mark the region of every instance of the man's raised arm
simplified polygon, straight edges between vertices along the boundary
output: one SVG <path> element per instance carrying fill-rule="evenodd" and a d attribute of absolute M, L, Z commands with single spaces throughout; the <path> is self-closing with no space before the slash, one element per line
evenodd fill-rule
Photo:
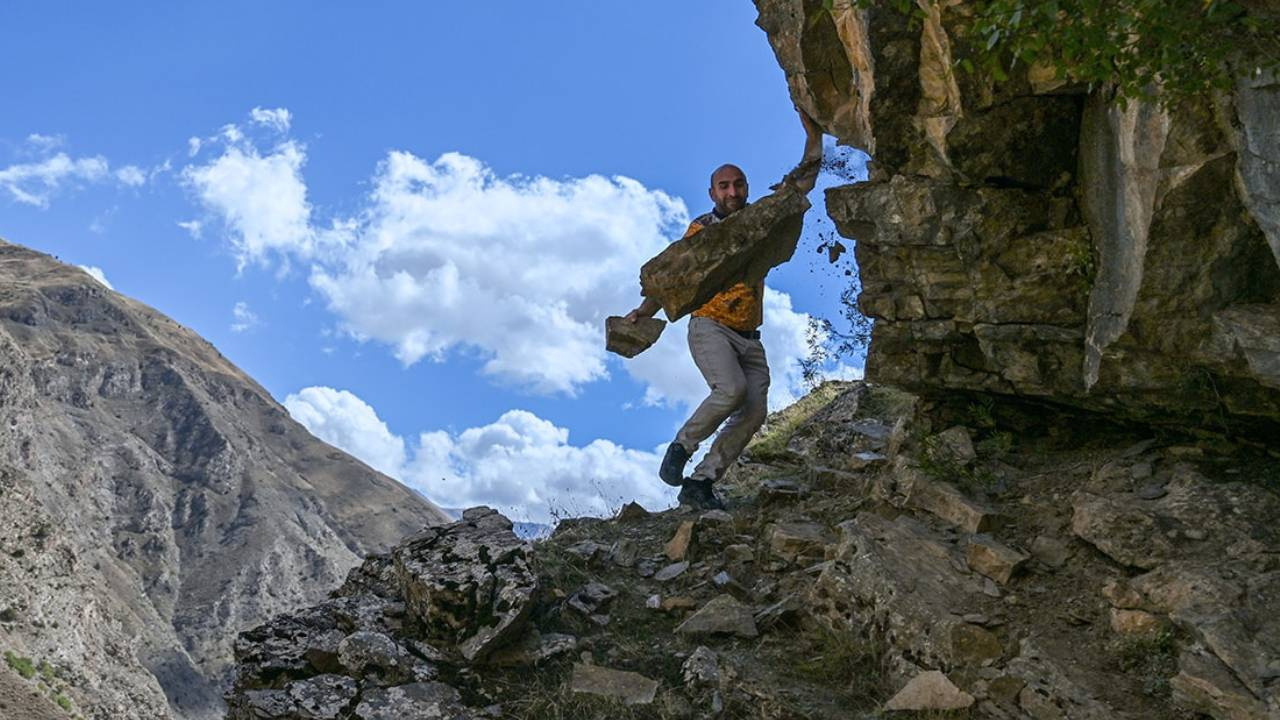
<path fill-rule="evenodd" d="M 823 153 L 822 138 L 823 134 L 821 129 L 813 119 L 803 110 L 797 107 L 797 111 L 806 133 L 806 140 L 802 159 L 798 165 L 784 177 L 782 183 L 791 185 L 805 195 L 812 190 L 816 182 L 816 178 L 820 168 Z"/>

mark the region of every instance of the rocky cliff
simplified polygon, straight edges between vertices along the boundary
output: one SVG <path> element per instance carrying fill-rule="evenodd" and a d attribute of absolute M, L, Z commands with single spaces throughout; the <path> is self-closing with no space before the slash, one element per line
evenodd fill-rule
<path fill-rule="evenodd" d="M 760 18 L 795 101 L 841 142 L 865 150 L 873 160 L 869 181 L 828 190 L 827 207 L 841 234 L 854 240 L 862 287 L 859 308 L 876 321 L 867 367 L 869 377 L 934 395 L 967 391 L 1103 412 L 1110 416 L 1195 427 L 1259 438 L 1274 437 L 1280 426 L 1280 206 L 1280 80 L 1248 73 L 1233 92 L 1163 108 L 1144 102 L 1117 103 L 1106 90 L 1074 85 L 1042 67 L 1018 67 L 1005 82 L 957 69 L 971 53 L 965 34 L 972 10 L 963 2 L 920 3 L 926 16 L 918 23 L 878 2 L 863 10 L 850 0 L 756 0 Z"/>
<path fill-rule="evenodd" d="M 154 310 L 105 288 L 80 270 L 19 246 L 0 242 L 0 647 L 5 653 L 2 718 L 26 718 L 54 710 L 101 720 L 220 717 L 235 631 L 318 599 L 367 553 L 384 551 L 404 536 L 447 518 L 418 495 L 308 434 L 270 395 L 195 334 Z M 15 673 L 44 689 L 43 708 L 22 704 Z"/>
<path fill-rule="evenodd" d="M 1008 440 L 978 405 L 967 427 L 931 428 L 912 397 L 890 387 L 832 383 L 773 417 L 723 483 L 730 512 L 650 511 L 628 504 L 611 519 L 565 520 L 550 539 L 526 544 L 513 535 L 510 522 L 485 507 L 468 510 L 460 521 L 419 534 L 357 568 L 324 602 L 243 633 L 236 645 L 237 679 L 229 698 L 230 720 L 395 720 L 417 718 L 546 720 L 726 718 L 837 720 L 889 717 L 1090 720 L 1187 720 L 1202 717 L 1262 720 L 1280 715 L 1280 574 L 1280 463 L 1264 456 L 1222 452 L 1180 440 L 1101 431 L 1088 443 Z"/>

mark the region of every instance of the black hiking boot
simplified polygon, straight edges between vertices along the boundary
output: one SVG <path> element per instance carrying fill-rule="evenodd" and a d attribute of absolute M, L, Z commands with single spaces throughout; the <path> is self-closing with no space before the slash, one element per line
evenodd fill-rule
<path fill-rule="evenodd" d="M 683 485 L 684 469 L 690 458 L 690 454 L 680 442 L 672 442 L 667 449 L 659 469 L 659 476 L 666 484 L 677 487 Z"/>
<path fill-rule="evenodd" d="M 712 481 L 689 478 L 684 481 L 677 499 L 681 505 L 687 505 L 697 510 L 727 510 L 725 504 L 715 494 Z"/>

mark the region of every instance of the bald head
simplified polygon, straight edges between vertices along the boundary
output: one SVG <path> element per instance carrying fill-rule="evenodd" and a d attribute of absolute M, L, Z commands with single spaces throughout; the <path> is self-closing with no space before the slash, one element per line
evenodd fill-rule
<path fill-rule="evenodd" d="M 714 188 L 717 182 L 717 178 L 723 175 L 737 175 L 742 176 L 745 180 L 745 175 L 739 167 L 733 164 L 726 163 L 716 168 L 712 173 L 710 179 L 710 186 Z"/>
<path fill-rule="evenodd" d="M 740 168 L 732 164 L 724 164 L 715 169 L 711 175 L 709 195 L 715 205 L 716 213 L 723 217 L 733 213 L 745 206 L 749 189 L 745 175 Z"/>

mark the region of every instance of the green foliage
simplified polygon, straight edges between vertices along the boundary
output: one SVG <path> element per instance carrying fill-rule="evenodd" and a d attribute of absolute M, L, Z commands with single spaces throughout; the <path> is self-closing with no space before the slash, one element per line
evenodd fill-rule
<path fill-rule="evenodd" d="M 1080 241 L 1067 247 L 1067 253 L 1070 264 L 1070 273 L 1076 278 L 1081 294 L 1088 295 L 1091 290 L 1096 273 L 1096 260 L 1092 246 L 1086 237 Z"/>
<path fill-rule="evenodd" d="M 828 383 L 818 387 L 792 405 L 780 411 L 771 418 L 769 422 L 751 441 L 746 450 L 753 459 L 763 462 L 785 459 L 787 455 L 786 448 L 797 428 L 826 406 L 848 386 L 837 383 Z"/>
<path fill-rule="evenodd" d="M 1280 21 L 1265 10 L 1251 14 L 1242 3 L 1229 0 L 975 0 L 969 4 L 974 12 L 957 65 L 969 72 L 981 70 L 1002 82 L 1012 69 L 1038 64 L 1053 69 L 1059 79 L 1068 79 L 1094 87 L 1114 86 L 1120 98 L 1152 98 L 1167 104 L 1211 90 L 1230 88 L 1239 73 L 1280 69 Z M 859 7 L 885 6 L 918 20 L 925 13 L 913 0 L 853 0 Z M 834 0 L 825 0 L 824 5 L 830 10 Z"/>
<path fill-rule="evenodd" d="M 60 707 L 69 712 L 73 707 L 72 701 L 65 695 L 59 692 L 54 694 L 53 699 Z"/>
<path fill-rule="evenodd" d="M 936 435 L 921 439 L 920 450 L 915 459 L 921 471 L 934 480 L 954 484 L 969 493 L 990 493 L 995 491 L 999 485 L 995 476 L 987 469 L 975 462 L 967 465 L 959 461 L 942 447 Z M 1012 436 L 1007 440 L 1012 446 Z"/>
<path fill-rule="evenodd" d="M 798 637 L 797 660 L 788 668 L 794 677 L 832 688 L 851 706 L 875 706 L 887 699 L 891 693 L 884 666 L 884 649 L 878 642 L 861 637 L 853 632 L 835 630 L 816 623 Z"/>
<path fill-rule="evenodd" d="M 983 396 L 968 405 L 969 421 L 978 431 L 979 438 L 975 443 L 975 450 L 982 456 L 996 458 L 1001 458 L 1009 453 L 1015 445 L 1013 433 L 999 429 L 995 414 L 994 400 L 989 396 Z"/>
<path fill-rule="evenodd" d="M 10 651 L 4 652 L 4 658 L 9 667 L 25 679 L 32 679 L 37 673 L 36 667 L 31 658 L 19 656 Z"/>
<path fill-rule="evenodd" d="M 1122 671 L 1140 677 L 1145 694 L 1157 697 L 1168 697 L 1170 693 L 1169 679 L 1177 672 L 1178 641 L 1174 631 L 1169 625 L 1154 632 L 1124 637 L 1116 641 L 1112 647 L 1118 666 Z"/>
<path fill-rule="evenodd" d="M 861 291 L 860 282 L 855 274 L 850 284 L 842 292 L 840 297 L 842 326 L 838 328 L 832 321 L 824 318 L 810 317 L 806 332 L 807 356 L 800 361 L 802 377 L 811 388 L 822 381 L 822 369 L 827 363 L 850 357 L 864 356 L 870 344 L 874 321 L 862 313 L 857 304 L 857 298 Z"/>
<path fill-rule="evenodd" d="M 1012 433 L 1007 431 L 994 431 L 987 437 L 975 443 L 975 450 L 981 455 L 996 458 L 1001 458 L 1011 452 L 1014 446 L 1014 438 Z"/>
<path fill-rule="evenodd" d="M 989 396 L 983 396 L 968 405 L 968 411 L 972 422 L 974 426 L 981 430 L 992 430 L 996 428 L 997 424 L 994 415 L 994 400 Z"/>

